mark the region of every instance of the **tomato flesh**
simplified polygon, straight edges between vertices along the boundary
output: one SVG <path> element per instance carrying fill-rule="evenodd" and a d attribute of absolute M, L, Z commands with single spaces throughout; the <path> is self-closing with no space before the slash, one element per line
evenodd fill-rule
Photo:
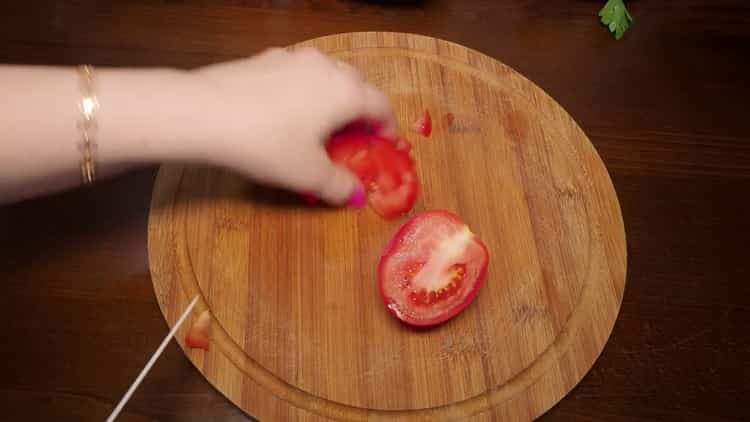
<path fill-rule="evenodd" d="M 429 137 L 432 131 L 432 120 L 429 111 L 425 111 L 422 117 L 416 121 L 413 126 L 414 131 L 422 135 L 422 136 Z"/>
<path fill-rule="evenodd" d="M 375 212 L 384 218 L 393 218 L 404 214 L 413 207 L 418 191 L 418 183 L 413 160 L 410 155 L 411 145 L 404 139 L 391 140 L 375 134 L 372 129 L 356 124 L 334 135 L 327 144 L 326 148 L 331 160 L 344 165 L 356 174 L 368 192 L 368 201 Z"/>
<path fill-rule="evenodd" d="M 486 246 L 457 215 L 445 211 L 427 211 L 413 217 L 405 223 L 387 245 L 380 261 L 378 270 L 380 293 L 389 311 L 404 323 L 417 326 L 431 326 L 447 321 L 467 307 L 477 295 L 486 277 L 489 257 Z"/>
<path fill-rule="evenodd" d="M 191 348 L 199 348 L 208 351 L 210 348 L 210 333 L 211 317 L 209 311 L 205 309 L 198 317 L 187 333 L 185 340 L 186 345 Z"/>

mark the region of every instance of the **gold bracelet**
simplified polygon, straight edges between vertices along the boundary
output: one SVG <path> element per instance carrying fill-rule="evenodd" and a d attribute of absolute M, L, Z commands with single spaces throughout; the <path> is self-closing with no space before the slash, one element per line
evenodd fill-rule
<path fill-rule="evenodd" d="M 98 100 L 95 94 L 95 78 L 93 67 L 89 65 L 83 65 L 78 67 L 79 82 L 82 96 L 79 105 L 81 113 L 81 118 L 78 123 L 78 127 L 81 135 L 81 140 L 79 144 L 79 148 L 82 154 L 81 169 L 83 182 L 86 186 L 93 184 L 96 178 L 95 159 L 95 154 L 97 145 L 96 141 L 97 123 L 97 116 L 99 108 Z"/>

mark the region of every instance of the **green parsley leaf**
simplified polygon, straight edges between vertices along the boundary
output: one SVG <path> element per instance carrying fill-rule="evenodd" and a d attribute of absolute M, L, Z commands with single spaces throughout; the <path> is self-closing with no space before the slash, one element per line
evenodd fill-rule
<path fill-rule="evenodd" d="M 599 15 L 601 19 L 601 23 L 608 27 L 608 28 L 615 36 L 617 40 L 621 39 L 624 34 L 628 29 L 633 20 L 626 8 L 623 0 L 608 0 L 604 7 L 600 10 Z"/>

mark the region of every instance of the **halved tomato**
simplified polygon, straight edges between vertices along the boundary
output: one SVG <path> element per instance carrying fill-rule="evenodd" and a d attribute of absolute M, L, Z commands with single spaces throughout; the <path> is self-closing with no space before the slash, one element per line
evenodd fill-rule
<path fill-rule="evenodd" d="M 379 263 L 378 272 L 380 293 L 389 311 L 404 323 L 417 326 L 430 326 L 445 322 L 466 308 L 477 295 L 486 277 L 489 257 L 486 246 L 457 215 L 446 211 L 439 210 L 424 212 L 408 219 L 387 245 Z"/>
<path fill-rule="evenodd" d="M 409 211 L 415 202 L 418 189 L 418 183 L 413 160 L 410 155 L 411 146 L 404 139 L 392 140 L 378 135 L 370 128 L 358 124 L 334 135 L 326 145 L 327 152 L 333 161 L 344 165 L 356 174 L 368 192 L 368 201 L 377 214 L 386 218 L 397 217 Z"/>

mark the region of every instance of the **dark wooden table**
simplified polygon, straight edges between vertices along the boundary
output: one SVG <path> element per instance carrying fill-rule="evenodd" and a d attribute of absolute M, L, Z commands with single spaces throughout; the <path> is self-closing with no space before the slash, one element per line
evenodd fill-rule
<path fill-rule="evenodd" d="M 553 421 L 645 421 L 748 420 L 750 416 L 750 200 L 750 5 L 744 0 L 629 1 L 636 25 L 617 43 L 596 21 L 600 0 L 500 0 L 407 2 L 406 6 L 364 1 L 141 0 L 137 1 L 63 1 L 5 2 L 0 8 L 0 62 L 41 64 L 154 65 L 186 68 L 253 54 L 271 45 L 285 45 L 330 33 L 367 30 L 416 32 L 455 41 L 495 57 L 529 77 L 560 102 L 588 133 L 611 173 L 622 206 L 628 238 L 628 281 L 620 316 L 606 349 L 580 385 L 541 419 Z M 0 335 L 0 421 L 103 421 L 168 330 L 152 292 L 146 253 L 146 222 L 155 169 L 147 167 L 89 189 L 0 208 Z M 172 343 L 127 407 L 121 421 L 240 421 L 248 419 L 214 390 Z"/>

